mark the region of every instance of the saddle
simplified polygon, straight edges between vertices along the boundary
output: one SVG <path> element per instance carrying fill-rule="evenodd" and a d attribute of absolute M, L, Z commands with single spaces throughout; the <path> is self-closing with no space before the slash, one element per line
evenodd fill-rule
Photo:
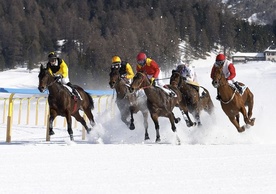
<path fill-rule="evenodd" d="M 74 90 L 69 86 L 65 84 L 62 85 L 69 91 L 69 92 L 74 99 L 75 100 L 79 99 L 82 100 L 82 98 L 78 91 L 79 90 L 74 89 L 76 90 Z"/>

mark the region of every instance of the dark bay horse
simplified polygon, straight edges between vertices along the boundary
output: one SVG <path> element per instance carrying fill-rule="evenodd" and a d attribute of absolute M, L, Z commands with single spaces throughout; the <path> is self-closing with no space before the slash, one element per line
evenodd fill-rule
<path fill-rule="evenodd" d="M 238 91 L 234 88 L 231 87 L 228 83 L 222 71 L 222 65 L 221 67 L 215 66 L 214 72 L 214 76 L 212 81 L 212 85 L 217 89 L 221 97 L 221 101 L 220 99 L 222 109 L 239 132 L 244 132 L 246 127 L 253 126 L 255 121 L 255 118 L 250 118 L 252 117 L 252 113 L 254 102 L 254 96 L 252 92 L 251 92 L 249 88 L 246 88 L 246 89 L 242 95 L 240 95 Z M 243 116 L 246 126 L 244 126 L 240 127 L 239 120 L 239 114 L 240 112 Z M 246 105 L 248 108 L 248 113 L 246 110 Z M 239 83 L 243 86 L 245 84 Z"/>
<path fill-rule="evenodd" d="M 87 125 L 83 117 L 79 114 L 79 110 L 83 110 L 89 120 L 92 127 L 95 125 L 94 118 L 93 113 L 92 115 L 91 109 L 94 109 L 94 103 L 92 97 L 79 86 L 75 86 L 75 90 L 76 89 L 80 95 L 82 99 L 77 98 L 73 98 L 68 89 L 59 82 L 49 73 L 48 69 L 41 65 L 39 74 L 38 76 L 39 80 L 39 84 L 38 88 L 40 92 L 44 92 L 48 89 L 49 92 L 48 99 L 50 113 L 49 122 L 49 135 L 54 135 L 53 126 L 53 122 L 56 116 L 60 115 L 66 118 L 67 122 L 67 130 L 71 141 L 73 141 L 72 119 L 71 116 L 72 116 L 85 127 L 88 134 L 91 130 Z"/>
<path fill-rule="evenodd" d="M 144 89 L 145 92 L 147 97 L 147 105 L 151 115 L 151 117 L 155 125 L 156 135 L 156 142 L 160 142 L 159 126 L 158 117 L 165 117 L 169 118 L 171 124 L 171 128 L 173 132 L 176 132 L 176 128 L 175 123 L 178 123 L 180 120 L 180 118 L 175 118 L 173 111 L 173 109 L 175 106 L 179 107 L 184 117 L 184 113 L 186 117 L 187 118 L 183 117 L 189 122 L 186 122 L 187 126 L 193 126 L 194 124 L 191 120 L 188 114 L 188 110 L 182 100 L 182 96 L 179 90 L 175 87 L 171 86 L 170 89 L 172 89 L 176 93 L 176 97 L 172 97 L 168 94 L 162 89 L 158 87 L 155 87 L 150 84 L 150 80 L 148 79 L 147 75 L 141 72 L 137 72 L 131 84 L 131 91 L 142 89 Z"/>
<path fill-rule="evenodd" d="M 197 122 L 198 127 L 199 126 L 201 125 L 200 117 L 200 113 L 203 109 L 204 110 L 210 115 L 213 113 L 214 109 L 214 105 L 212 101 L 208 90 L 202 86 L 195 86 L 187 83 L 178 71 L 174 70 L 173 69 L 170 79 L 170 85 L 172 85 L 176 87 L 178 87 L 181 92 L 183 97 L 186 102 L 189 112 L 193 115 Z M 203 88 L 203 94 L 201 97 L 199 94 L 199 87 Z"/>
<path fill-rule="evenodd" d="M 136 129 L 135 128 L 134 122 L 134 118 L 133 114 L 137 113 L 141 110 L 143 117 L 143 122 L 145 130 L 145 140 L 149 139 L 148 131 L 148 116 L 147 99 L 145 95 L 143 96 L 139 96 L 135 93 L 130 93 L 129 90 L 129 86 L 123 78 L 121 78 L 120 74 L 118 69 L 113 69 L 110 73 L 110 79 L 109 84 L 111 88 L 116 90 L 117 97 L 116 102 L 117 105 L 121 115 L 121 120 L 132 130 Z M 129 116 L 130 117 L 130 121 L 128 121 Z"/>

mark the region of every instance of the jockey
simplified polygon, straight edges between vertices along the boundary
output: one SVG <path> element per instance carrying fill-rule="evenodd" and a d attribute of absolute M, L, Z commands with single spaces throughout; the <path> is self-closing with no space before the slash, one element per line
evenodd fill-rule
<path fill-rule="evenodd" d="M 197 77 L 195 72 L 192 67 L 191 69 L 188 64 L 184 63 L 182 64 L 181 64 L 176 67 L 176 71 L 180 73 L 183 78 L 187 81 L 192 83 L 194 82 L 197 83 Z"/>
<path fill-rule="evenodd" d="M 66 84 L 68 86 L 72 88 L 72 91 L 74 95 L 78 96 L 78 95 L 75 88 L 74 87 L 70 82 L 69 79 L 69 72 L 68 67 L 64 60 L 58 57 L 57 56 L 54 52 L 50 52 L 48 56 L 48 60 L 47 67 L 48 68 L 51 75 L 55 76 L 56 79 L 60 79 L 62 84 Z"/>
<path fill-rule="evenodd" d="M 174 96 L 174 93 L 170 92 L 172 91 L 165 88 L 166 87 L 164 83 L 161 80 L 161 71 L 158 64 L 152 59 L 147 57 L 145 53 L 141 52 L 136 56 L 137 62 L 136 71 L 139 72 L 145 72 L 150 80 L 151 81 L 151 85 L 153 85 L 157 86 L 161 88 L 170 95 Z"/>
<path fill-rule="evenodd" d="M 197 80 L 197 76 L 193 68 L 192 68 L 186 63 L 181 63 L 183 64 L 179 64 L 176 68 L 176 71 L 180 73 L 180 74 L 185 80 L 188 84 L 195 86 L 197 91 L 198 91 L 199 95 L 200 96 L 204 96 L 205 94 L 204 90 L 201 88 Z"/>
<path fill-rule="evenodd" d="M 125 61 L 121 61 L 121 58 L 118 56 L 113 56 L 112 59 L 111 71 L 113 71 L 115 69 L 119 69 L 119 74 L 120 72 L 121 78 L 123 78 L 128 83 L 130 83 L 132 78 L 134 77 L 134 73 L 132 68 L 130 64 L 129 63 Z"/>
<path fill-rule="evenodd" d="M 240 94 L 242 94 L 243 90 L 243 89 L 235 79 L 236 73 L 234 65 L 228 59 L 227 61 L 225 55 L 221 54 L 220 54 L 216 56 L 216 61 L 212 68 L 211 73 L 211 77 L 213 80 L 214 66 L 218 66 L 221 67 L 222 65 L 222 71 L 229 84 L 230 85 L 235 86 Z M 219 101 L 220 97 L 219 94 L 218 94 L 217 98 Z"/>

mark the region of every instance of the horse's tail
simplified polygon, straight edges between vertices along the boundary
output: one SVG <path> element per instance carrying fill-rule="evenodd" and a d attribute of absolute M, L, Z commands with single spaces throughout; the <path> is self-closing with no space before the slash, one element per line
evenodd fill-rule
<path fill-rule="evenodd" d="M 90 94 L 86 92 L 85 92 L 89 100 L 89 107 L 90 109 L 94 109 L 94 102 Z"/>

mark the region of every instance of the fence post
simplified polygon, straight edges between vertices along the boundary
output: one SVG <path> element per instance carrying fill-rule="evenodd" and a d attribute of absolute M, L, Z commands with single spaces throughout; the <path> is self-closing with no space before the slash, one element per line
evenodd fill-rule
<path fill-rule="evenodd" d="M 11 142 L 11 138 L 12 124 L 13 108 L 13 96 L 16 94 L 12 93 L 9 98 L 9 106 L 7 120 L 7 127 L 6 138 L 6 142 L 10 143 Z"/>

